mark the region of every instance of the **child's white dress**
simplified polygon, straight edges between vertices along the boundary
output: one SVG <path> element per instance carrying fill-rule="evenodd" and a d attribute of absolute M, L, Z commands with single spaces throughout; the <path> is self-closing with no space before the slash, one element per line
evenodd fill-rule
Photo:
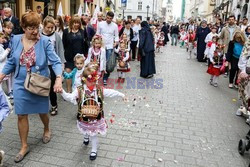
<path fill-rule="evenodd" d="M 219 34 L 210 32 L 206 37 L 205 39 L 205 43 L 207 44 L 213 40 L 211 39 L 215 36 L 219 36 L 217 35 Z M 204 55 L 208 56 L 209 49 L 208 45 L 206 45 L 206 49 L 205 50 Z"/>
<path fill-rule="evenodd" d="M 98 134 L 100 134 L 105 135 L 107 130 L 107 124 L 105 120 L 104 116 L 103 116 L 99 118 L 101 119 L 97 119 L 90 121 L 81 121 L 77 120 L 77 126 L 80 132 L 84 135 L 94 136 Z M 67 93 L 64 91 L 63 90 L 62 96 L 65 100 L 70 102 L 76 105 L 77 104 L 77 100 L 79 97 L 79 93 L 78 88 L 71 93 Z M 102 88 L 103 96 L 106 97 L 115 97 L 120 96 L 118 97 L 123 97 L 125 96 L 124 94 L 112 89 L 108 89 Z M 97 90 L 96 86 L 91 92 L 89 89 L 85 84 L 83 87 L 84 88 L 84 92 L 90 96 L 94 97 L 93 98 L 97 96 Z M 103 115 L 105 114 L 101 114 Z"/>

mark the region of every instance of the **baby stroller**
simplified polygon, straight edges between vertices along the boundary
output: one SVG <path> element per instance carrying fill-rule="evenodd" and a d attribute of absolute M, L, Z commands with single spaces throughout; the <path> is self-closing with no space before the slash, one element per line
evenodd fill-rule
<path fill-rule="evenodd" d="M 239 94 L 240 98 L 242 101 L 242 105 L 237 111 L 236 115 L 241 115 L 247 118 L 246 122 L 249 126 L 250 124 L 250 118 L 249 120 L 250 112 L 250 78 L 245 78 L 247 79 L 242 79 L 239 84 Z M 247 134 L 245 139 L 240 139 L 238 146 L 238 150 L 239 154 L 244 155 L 245 151 L 248 151 L 250 148 L 250 129 Z"/>

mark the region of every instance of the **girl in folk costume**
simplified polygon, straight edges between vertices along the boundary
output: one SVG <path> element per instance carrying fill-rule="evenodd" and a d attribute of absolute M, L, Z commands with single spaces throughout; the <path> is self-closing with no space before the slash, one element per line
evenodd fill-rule
<path fill-rule="evenodd" d="M 217 30 L 217 27 L 215 26 L 213 26 L 210 33 L 206 36 L 205 41 L 205 43 L 207 43 L 205 52 L 204 53 L 204 59 L 207 58 L 208 53 L 209 49 L 209 45 L 208 47 L 209 42 L 211 42 L 213 37 L 216 36 L 218 36 L 217 32 L 216 34 Z"/>
<path fill-rule="evenodd" d="M 159 53 L 158 45 L 157 45 L 160 37 L 160 33 L 158 29 L 157 29 L 153 32 L 154 38 L 155 50 L 158 50 Z"/>
<path fill-rule="evenodd" d="M 104 118 L 103 103 L 103 97 L 114 97 L 119 96 L 124 98 L 126 96 L 124 94 L 112 89 L 106 89 L 96 84 L 99 78 L 98 73 L 98 69 L 99 65 L 94 63 L 89 63 L 86 67 L 82 75 L 82 85 L 80 86 L 71 93 L 67 93 L 63 90 L 62 96 L 66 100 L 74 104 L 78 103 L 77 126 L 79 130 L 83 135 L 84 140 L 83 141 L 84 144 L 87 145 L 89 144 L 89 138 L 91 138 L 92 143 L 92 147 L 90 155 L 90 160 L 95 160 L 97 156 L 97 146 L 98 148 L 97 134 L 105 135 L 107 130 L 107 126 L 106 122 Z"/>
<path fill-rule="evenodd" d="M 161 52 L 162 54 L 162 49 L 164 45 L 165 36 L 164 32 L 161 32 L 159 37 L 157 43 L 158 52 Z"/>
<path fill-rule="evenodd" d="M 195 42 L 195 34 L 193 30 L 191 29 L 189 29 L 189 31 L 185 38 L 184 39 L 185 43 L 186 42 L 187 49 L 186 47 L 187 51 L 188 53 L 189 51 L 188 59 L 191 59 L 192 52 L 194 48 Z"/>
<path fill-rule="evenodd" d="M 210 61 L 210 64 L 208 68 L 207 73 L 211 75 L 210 82 L 210 84 L 214 86 L 214 87 L 218 87 L 218 77 L 221 75 L 222 71 L 221 72 L 224 58 L 224 55 L 223 51 L 224 45 L 217 44 L 217 42 L 215 42 L 213 43 L 212 43 L 208 53 Z M 218 41 L 217 39 L 219 38 L 214 37 L 213 40 L 214 41 L 215 38 Z"/>
<path fill-rule="evenodd" d="M 126 51 L 130 52 L 131 48 L 130 47 L 130 43 L 131 43 L 129 39 L 128 38 L 127 33 L 126 35 L 125 33 L 121 36 L 120 41 L 123 41 L 126 45 Z"/>
<path fill-rule="evenodd" d="M 86 65 L 91 62 L 96 62 L 99 66 L 99 70 L 98 75 L 100 75 L 102 79 L 102 77 L 104 74 L 106 70 L 106 51 L 103 45 L 102 37 L 98 35 L 95 35 L 92 40 L 92 46 L 89 50 L 88 52 L 88 56 L 85 62 Z"/>
<path fill-rule="evenodd" d="M 125 79 L 125 73 L 130 71 L 130 66 L 128 62 L 129 58 L 129 52 L 126 50 L 127 46 L 126 48 L 126 43 L 122 41 L 120 41 L 120 44 L 116 50 L 115 48 L 115 51 L 118 55 L 118 62 L 117 66 L 118 78 L 118 84 L 119 82 L 124 83 Z"/>
<path fill-rule="evenodd" d="M 74 58 L 74 60 L 76 68 L 73 69 L 70 73 L 64 72 L 63 75 L 65 79 L 72 79 L 72 90 L 74 90 L 79 86 L 81 85 L 81 74 L 83 73 L 85 64 L 85 58 L 83 54 L 77 54 Z"/>

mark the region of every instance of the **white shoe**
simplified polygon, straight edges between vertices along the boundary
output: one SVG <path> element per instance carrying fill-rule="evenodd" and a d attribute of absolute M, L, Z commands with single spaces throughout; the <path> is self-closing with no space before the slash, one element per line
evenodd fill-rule
<path fill-rule="evenodd" d="M 229 88 L 233 88 L 233 84 L 229 84 Z"/>
<path fill-rule="evenodd" d="M 3 165 L 4 154 L 5 154 L 3 150 L 0 150 L 0 167 L 4 166 Z"/>
<path fill-rule="evenodd" d="M 242 112 L 238 109 L 236 112 L 236 116 L 241 116 L 242 114 Z"/>

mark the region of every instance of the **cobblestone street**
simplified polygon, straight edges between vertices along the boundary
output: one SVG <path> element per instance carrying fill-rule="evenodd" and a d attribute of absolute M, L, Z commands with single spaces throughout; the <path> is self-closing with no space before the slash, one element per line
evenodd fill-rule
<path fill-rule="evenodd" d="M 47 167 L 51 166 L 80 167 L 146 167 L 148 166 L 157 167 L 246 167 L 249 162 L 249 155 L 247 152 L 244 157 L 239 155 L 237 149 L 239 140 L 245 136 L 249 129 L 245 122 L 244 118 L 234 116 L 239 104 L 237 91 L 228 88 L 228 79 L 220 75 L 218 88 L 209 85 L 210 76 L 206 73 L 207 67 L 204 63 L 198 63 L 194 57 L 190 60 L 187 60 L 187 51 L 177 46 L 168 46 L 163 49 L 164 53 L 156 53 L 156 61 L 157 73 L 154 78 L 156 80 L 144 80 L 139 77 L 139 62 L 135 61 L 131 62 L 131 67 L 132 71 L 126 76 L 129 77 L 122 88 L 115 83 L 115 87 L 128 96 L 130 102 L 124 102 L 120 99 L 116 98 L 106 98 L 104 108 L 109 128 L 106 136 L 99 136 L 99 143 L 98 156 L 96 160 L 92 162 L 89 160 L 89 156 L 91 144 L 87 147 L 82 145 L 83 137 L 79 132 L 76 126 L 76 115 L 77 107 L 67 102 L 63 101 L 59 94 L 59 114 L 54 117 L 50 117 L 50 122 L 53 138 L 48 144 L 42 144 L 43 126 L 38 115 L 32 115 L 29 117 L 30 129 L 28 140 L 31 151 L 20 164 L 14 164 L 14 156 L 18 153 L 20 146 L 20 141 L 17 126 L 17 117 L 14 113 L 5 120 L 3 131 L 0 136 L 0 145 L 6 154 L 4 162 L 5 166 L 11 167 L 15 166 L 36 167 L 42 166 Z M 113 71 L 111 78 L 116 79 L 117 74 Z M 135 84 L 132 83 L 136 76 Z"/>

